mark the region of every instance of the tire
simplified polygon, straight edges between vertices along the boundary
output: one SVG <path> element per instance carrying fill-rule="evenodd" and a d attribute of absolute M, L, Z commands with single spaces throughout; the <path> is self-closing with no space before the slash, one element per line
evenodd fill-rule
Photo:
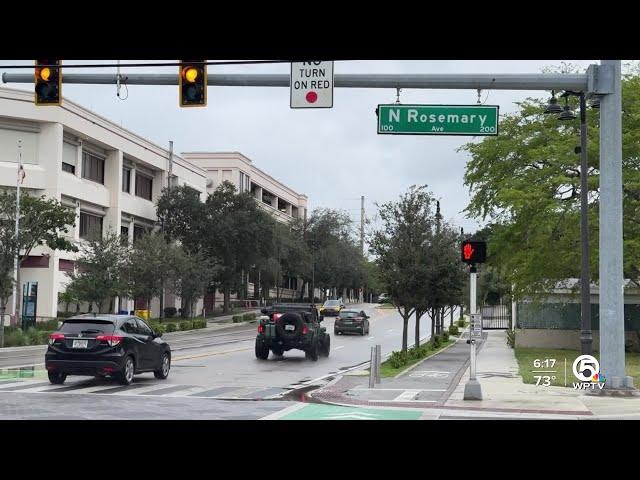
<path fill-rule="evenodd" d="M 51 384 L 59 385 L 64 384 L 67 376 L 68 375 L 57 372 L 48 371 L 48 377 Z"/>
<path fill-rule="evenodd" d="M 282 315 L 276 322 L 276 329 L 278 337 L 286 341 L 293 341 L 301 339 L 304 322 L 300 314 L 292 312 L 289 312 Z M 295 326 L 293 331 L 285 330 L 285 326 L 290 324 Z"/>
<path fill-rule="evenodd" d="M 257 338 L 256 339 L 255 348 L 255 352 L 256 358 L 263 360 L 267 360 L 269 355 L 269 349 L 265 342 Z"/>
<path fill-rule="evenodd" d="M 284 350 L 282 349 L 276 348 L 272 348 L 271 350 L 273 354 L 279 357 L 280 357 L 284 354 Z"/>
<path fill-rule="evenodd" d="M 335 335 L 339 335 L 340 333 L 340 331 L 335 329 L 334 328 L 334 333 Z"/>
<path fill-rule="evenodd" d="M 361 336 L 364 336 L 365 334 L 365 329 L 364 325 L 363 325 L 360 332 Z"/>
<path fill-rule="evenodd" d="M 319 348 L 318 341 L 314 340 L 311 345 L 307 351 L 305 351 L 305 357 L 313 361 L 317 361 L 319 357 Z"/>
<path fill-rule="evenodd" d="M 326 334 L 324 337 L 324 341 L 322 343 L 322 347 L 320 350 L 320 355 L 324 357 L 329 357 L 330 351 L 330 339 L 331 339 L 330 335 Z"/>
<path fill-rule="evenodd" d="M 133 357 L 129 355 L 125 359 L 122 371 L 120 372 L 119 377 L 120 383 L 124 385 L 129 385 L 133 382 L 133 378 L 135 374 L 135 363 Z"/>
<path fill-rule="evenodd" d="M 159 370 L 155 370 L 154 373 L 155 378 L 164 380 L 168 377 L 171 363 L 171 359 L 169 353 L 165 352 L 162 356 L 161 361 L 161 367 Z"/>

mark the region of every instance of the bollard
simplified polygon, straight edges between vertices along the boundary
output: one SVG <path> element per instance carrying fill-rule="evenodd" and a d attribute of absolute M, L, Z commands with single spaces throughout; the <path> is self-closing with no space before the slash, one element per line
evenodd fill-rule
<path fill-rule="evenodd" d="M 377 363 L 376 358 L 376 347 L 372 346 L 371 349 L 371 353 L 369 384 L 369 388 L 374 388 L 375 386 L 376 374 L 376 367 Z"/>
<path fill-rule="evenodd" d="M 376 374 L 375 383 L 381 383 L 381 371 L 380 373 L 381 365 L 381 345 L 376 345 Z"/>

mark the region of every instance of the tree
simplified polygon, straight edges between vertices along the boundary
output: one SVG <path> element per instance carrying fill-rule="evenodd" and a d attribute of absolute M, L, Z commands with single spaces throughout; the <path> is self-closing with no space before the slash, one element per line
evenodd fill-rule
<path fill-rule="evenodd" d="M 520 110 L 501 119 L 501 135 L 494 137 L 486 137 L 482 142 L 465 144 L 462 149 L 472 154 L 465 175 L 465 183 L 471 190 L 471 201 L 466 210 L 469 216 L 489 221 L 491 225 L 488 263 L 499 266 L 506 276 L 506 283 L 513 286 L 514 296 L 537 295 L 555 286 L 558 281 L 579 276 L 580 260 L 580 175 L 588 172 L 590 261 L 592 277 L 597 279 L 598 271 L 599 135 L 597 111 L 587 111 L 589 171 L 581 173 L 579 156 L 573 152 L 579 141 L 579 122 L 559 122 L 555 117 L 543 114 L 547 99 L 529 99 L 519 104 Z M 640 281 L 640 185 L 640 75 L 634 73 L 624 76 L 622 83 L 623 184 L 624 274 L 636 282 Z M 570 96 L 569 103 L 575 107 L 575 99 Z"/>
<path fill-rule="evenodd" d="M 53 250 L 60 250 L 77 251 L 76 247 L 71 240 L 64 236 L 75 224 L 75 211 L 63 206 L 58 200 L 33 196 L 22 190 L 20 198 L 19 236 L 15 239 L 16 197 L 15 192 L 8 190 L 0 192 L 0 318 L 4 319 L 4 314 L 9 297 L 13 288 L 13 265 L 15 255 L 19 255 L 18 266 L 29 256 L 33 248 L 40 245 L 45 245 Z M 0 345 L 4 345 L 4 321 L 0 325 Z M 20 309 L 20 288 L 16 288 L 17 294 L 16 304 Z M 18 286 L 19 284 L 19 267 L 18 269 Z"/>
<path fill-rule="evenodd" d="M 163 190 L 157 202 L 157 213 L 159 221 L 167 238 L 180 241 L 185 250 L 191 253 L 199 252 L 207 239 L 203 236 L 205 217 L 205 204 L 200 200 L 199 191 L 185 185 Z"/>
<path fill-rule="evenodd" d="M 384 227 L 373 233 L 369 251 L 375 255 L 382 283 L 391 297 L 392 302 L 403 319 L 403 329 L 402 350 L 407 351 L 407 332 L 409 318 L 417 311 L 420 315 L 426 311 L 428 293 L 428 260 L 425 245 L 429 242 L 435 220 L 433 209 L 434 200 L 432 194 L 426 190 L 426 186 L 413 186 L 395 202 L 388 202 L 379 207 L 379 214 Z M 419 337 L 419 318 L 416 318 L 416 333 Z"/>
<path fill-rule="evenodd" d="M 175 271 L 174 267 L 178 253 L 179 247 L 167 241 L 164 236 L 158 233 L 151 233 L 142 236 L 136 240 L 131 250 L 126 266 L 126 272 L 129 293 L 135 298 L 144 298 L 149 311 L 152 298 L 159 296 L 162 292 L 163 280 L 171 282 L 175 279 Z"/>
<path fill-rule="evenodd" d="M 210 282 L 212 275 L 213 269 L 208 258 L 201 253 L 190 254 L 182 248 L 177 246 L 174 251 L 172 280 L 172 284 L 174 292 L 181 297 L 182 307 L 182 317 L 186 318 L 192 316 L 193 312 L 194 304 L 199 298 L 203 297 Z"/>
<path fill-rule="evenodd" d="M 66 301 L 70 304 L 75 296 L 79 301 L 88 303 L 89 311 L 93 311 L 93 304 L 95 303 L 99 313 L 104 312 L 107 305 L 107 311 L 111 311 L 114 298 L 125 294 L 127 290 L 125 271 L 128 251 L 127 246 L 122 244 L 120 235 L 110 231 L 104 237 L 100 236 L 88 239 L 81 247 L 81 254 L 76 263 L 77 269 L 73 272 L 69 272 L 70 281 L 66 287 L 69 297 Z"/>

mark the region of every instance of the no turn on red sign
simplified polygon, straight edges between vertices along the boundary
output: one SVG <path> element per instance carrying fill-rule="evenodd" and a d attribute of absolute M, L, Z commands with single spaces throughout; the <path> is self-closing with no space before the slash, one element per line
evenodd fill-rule
<path fill-rule="evenodd" d="M 291 63 L 290 94 L 290 108 L 333 108 L 334 62 L 308 61 L 310 62 L 299 62 Z"/>

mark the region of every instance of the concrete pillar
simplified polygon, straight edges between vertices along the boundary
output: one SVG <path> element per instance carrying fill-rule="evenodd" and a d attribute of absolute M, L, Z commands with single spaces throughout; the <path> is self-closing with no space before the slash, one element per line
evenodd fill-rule
<path fill-rule="evenodd" d="M 105 186 L 109 191 L 109 207 L 104 218 L 103 235 L 105 235 L 109 232 L 120 234 L 121 223 L 121 214 L 119 204 L 122 182 L 123 156 L 119 149 L 108 152 L 105 162 Z"/>

